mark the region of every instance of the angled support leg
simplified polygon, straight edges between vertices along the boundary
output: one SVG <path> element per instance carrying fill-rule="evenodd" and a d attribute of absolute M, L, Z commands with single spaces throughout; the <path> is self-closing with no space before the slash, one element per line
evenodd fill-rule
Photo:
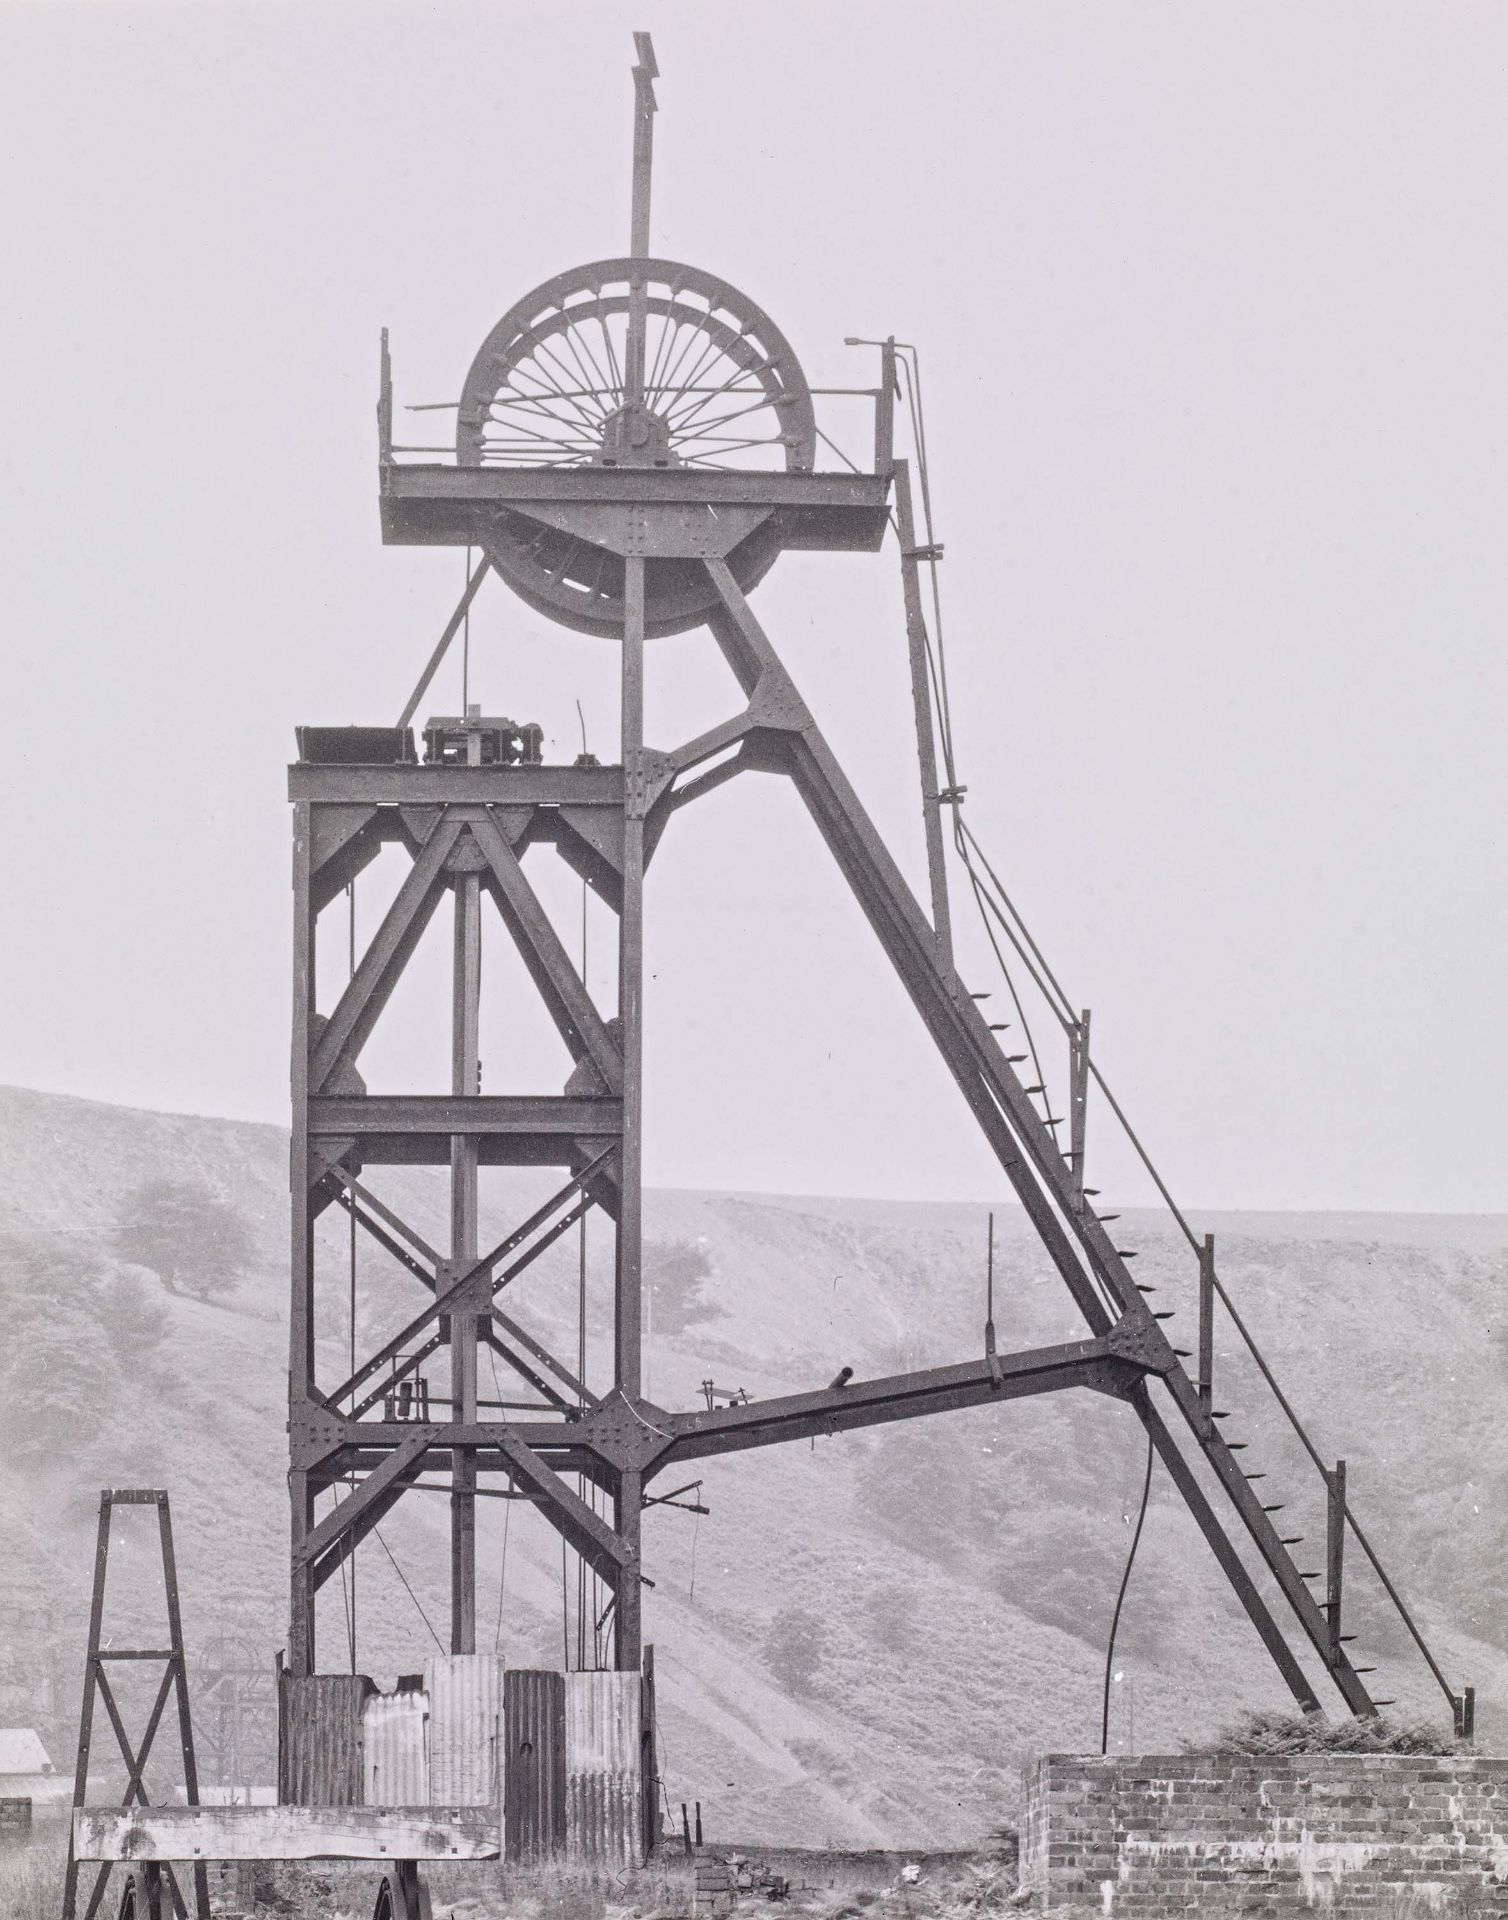
<path fill-rule="evenodd" d="M 1250 1537 L 1353 1713 L 1374 1711 L 1366 1689 L 1343 1653 L 1333 1662 L 1327 1621 L 1218 1430 L 1202 1415 L 1198 1394 L 1091 1207 L 1075 1208 L 1073 1179 L 1065 1158 L 952 967 L 941 962 L 932 929 L 724 562 L 705 563 L 723 606 L 709 624 L 756 712 L 778 716 L 790 775 L 984 1131 L 1039 1236 L 1095 1334 L 1113 1321 L 1136 1330 Z M 1283 1672 L 1291 1685 L 1297 1668 L 1291 1657 Z M 1220 1530 L 1231 1557 L 1236 1551 Z"/>

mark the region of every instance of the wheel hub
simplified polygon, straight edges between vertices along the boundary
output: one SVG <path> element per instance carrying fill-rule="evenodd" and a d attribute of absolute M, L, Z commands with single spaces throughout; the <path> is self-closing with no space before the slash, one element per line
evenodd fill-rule
<path fill-rule="evenodd" d="M 596 458 L 597 463 L 609 467 L 679 467 L 682 463 L 672 449 L 669 422 L 640 402 L 629 402 L 612 413 L 604 424 L 601 449 Z"/>

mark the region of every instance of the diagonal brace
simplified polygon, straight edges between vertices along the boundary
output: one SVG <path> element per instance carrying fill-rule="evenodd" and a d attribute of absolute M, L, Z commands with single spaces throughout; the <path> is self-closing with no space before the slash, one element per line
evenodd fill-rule
<path fill-rule="evenodd" d="M 569 1543 L 604 1578 L 609 1580 L 633 1563 L 633 1556 L 611 1527 L 566 1485 L 565 1481 L 527 1445 L 504 1427 L 498 1432 L 496 1444 L 513 1467 L 517 1484 L 521 1484 Z"/>
<path fill-rule="evenodd" d="M 314 1562 L 341 1538 L 389 1492 L 400 1491 L 421 1469 L 424 1455 L 432 1440 L 431 1430 L 426 1428 L 404 1440 L 367 1478 L 314 1527 L 295 1548 L 296 1555 L 305 1563 Z"/>
<path fill-rule="evenodd" d="M 310 1091 L 324 1088 L 339 1065 L 355 1061 L 423 933 L 448 882 L 445 864 L 463 830 L 460 822 L 442 815 L 428 836 L 313 1049 L 310 1064 Z"/>
<path fill-rule="evenodd" d="M 500 827 L 489 814 L 471 821 L 471 830 L 488 864 L 487 885 L 553 1020 L 575 1059 L 587 1054 L 612 1094 L 621 1091 L 623 1075 L 622 1055 Z"/>

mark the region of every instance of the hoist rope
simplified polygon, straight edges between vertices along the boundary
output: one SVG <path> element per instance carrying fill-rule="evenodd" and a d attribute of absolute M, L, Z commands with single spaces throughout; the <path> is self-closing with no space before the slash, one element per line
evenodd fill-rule
<path fill-rule="evenodd" d="M 1153 1443 L 1149 1432 L 1147 1440 L 1146 1465 L 1137 1519 L 1115 1603 L 1107 1643 L 1102 1704 L 1101 1755 L 1107 1754 L 1108 1749 L 1109 1710 L 1115 1647 L 1121 1615 L 1148 1509 L 1154 1457 Z"/>
<path fill-rule="evenodd" d="M 397 1560 L 378 1528 L 374 1526 L 372 1530 L 379 1543 L 382 1547 L 410 1598 L 443 1656 L 446 1652 L 446 1648 L 434 1628 Z"/>
<path fill-rule="evenodd" d="M 499 1653 L 501 1646 L 501 1630 L 503 1618 L 507 1560 L 514 1485 L 511 1470 L 509 1476 L 509 1497 L 505 1505 L 505 1509 L 497 1610 L 494 1643 L 494 1653 Z"/>

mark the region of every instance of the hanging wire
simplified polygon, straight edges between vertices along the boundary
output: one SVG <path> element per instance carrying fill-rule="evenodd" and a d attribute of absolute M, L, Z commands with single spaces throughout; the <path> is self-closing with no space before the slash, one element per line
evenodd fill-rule
<path fill-rule="evenodd" d="M 509 1473 L 509 1498 L 505 1506 L 502 1552 L 495 1626 L 494 1652 L 499 1651 L 504 1607 L 509 1525 L 511 1518 L 512 1495 L 514 1485 L 511 1467 Z M 497 1368 L 496 1353 L 489 1340 L 487 1344 L 488 1357 L 494 1384 L 495 1398 L 501 1405 L 503 1396 Z"/>
<path fill-rule="evenodd" d="M 397 1560 L 378 1528 L 374 1526 L 372 1531 L 382 1547 L 410 1598 L 420 1615 L 442 1655 L 446 1653 L 446 1649 Z"/>
<path fill-rule="evenodd" d="M 503 1620 L 509 1535 L 514 1488 L 513 1473 L 509 1470 L 509 1497 L 505 1507 L 498 1599 L 494 1643 L 494 1654 L 499 1653 L 501 1648 L 501 1629 Z"/>
<path fill-rule="evenodd" d="M 1124 1603 L 1148 1509 L 1154 1457 L 1153 1443 L 1149 1432 L 1147 1442 L 1146 1466 L 1137 1519 L 1114 1607 L 1106 1651 L 1102 1708 L 1101 1755 L 1107 1754 L 1108 1748 L 1110 1694 L 1116 1639 Z"/>
<path fill-rule="evenodd" d="M 355 1672 L 354 1639 L 354 1623 L 352 1614 L 351 1595 L 347 1574 L 348 1556 L 342 1559 L 340 1567 L 342 1593 L 348 1641 L 351 1647 L 352 1672 Z"/>
<path fill-rule="evenodd" d="M 563 1643 L 563 1667 L 566 1672 L 571 1671 L 571 1637 L 570 1632 L 569 1589 L 566 1540 L 562 1533 L 561 1540 L 561 1576 Z"/>

